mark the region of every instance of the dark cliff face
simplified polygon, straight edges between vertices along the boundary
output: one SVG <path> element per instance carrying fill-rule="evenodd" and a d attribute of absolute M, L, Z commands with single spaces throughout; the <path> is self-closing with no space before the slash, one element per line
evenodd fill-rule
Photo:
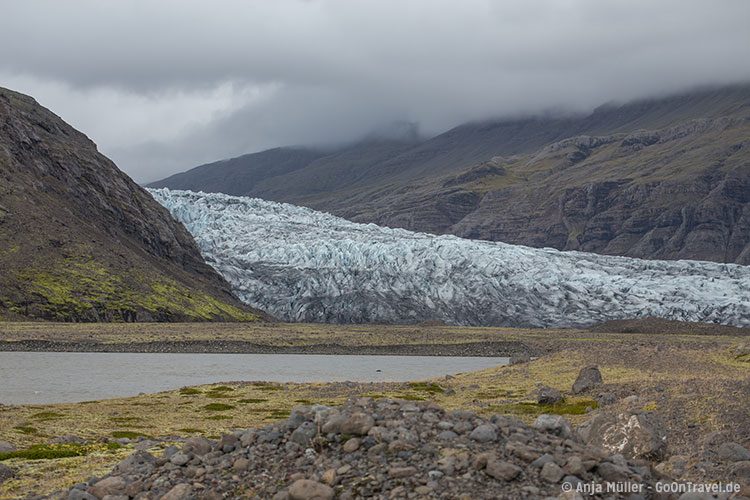
<path fill-rule="evenodd" d="M 534 154 L 491 160 L 492 170 L 484 164 L 426 186 L 409 188 L 377 203 L 380 208 L 339 207 L 345 216 L 361 220 L 372 218 L 383 224 L 532 246 L 658 259 L 693 259 L 750 264 L 750 123 L 749 119 L 696 120 L 665 130 L 599 137 L 579 137 L 553 144 Z"/>
<path fill-rule="evenodd" d="M 115 320 L 248 319 L 254 316 L 235 300 L 224 280 L 204 262 L 190 234 L 146 192 L 97 151 L 95 144 L 31 98 L 5 89 L 0 89 L 0 274 L 0 314 L 63 320 Z"/>
<path fill-rule="evenodd" d="M 537 118 L 465 124 L 426 141 L 372 145 L 366 142 L 336 151 L 315 154 L 276 170 L 259 169 L 275 150 L 201 167 L 153 184 L 159 186 L 245 195 L 308 206 L 354 220 L 435 233 L 444 233 L 534 246 L 651 258 L 677 259 L 689 258 L 750 264 L 747 189 L 750 156 L 749 147 L 750 85 L 740 85 L 624 104 L 603 106 L 586 116 L 559 118 Z"/>

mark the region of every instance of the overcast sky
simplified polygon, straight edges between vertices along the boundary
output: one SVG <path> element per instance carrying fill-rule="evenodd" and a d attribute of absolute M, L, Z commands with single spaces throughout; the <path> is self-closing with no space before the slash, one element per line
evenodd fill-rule
<path fill-rule="evenodd" d="M 424 134 L 433 134 L 469 120 L 557 110 L 584 111 L 607 101 L 673 92 L 697 86 L 750 80 L 750 0 L 502 0 L 243 1 L 145 0 L 114 1 L 86 0 L 10 0 L 3 2 L 0 23 L 0 85 L 29 94 L 97 142 L 101 150 L 138 181 L 150 181 L 210 161 L 282 145 L 334 143 L 353 140 L 395 121 L 417 122 Z"/>

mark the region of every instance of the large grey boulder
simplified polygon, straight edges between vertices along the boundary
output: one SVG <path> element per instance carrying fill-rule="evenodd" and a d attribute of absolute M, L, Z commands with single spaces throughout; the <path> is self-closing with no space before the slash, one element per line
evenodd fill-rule
<path fill-rule="evenodd" d="M 664 457 L 667 445 L 665 428 L 661 420 L 655 412 L 632 412 L 618 413 L 602 412 L 578 428 L 578 434 L 585 443 L 602 447 L 612 452 L 621 454 L 629 459 L 640 459 L 659 460 Z"/>
<path fill-rule="evenodd" d="M 603 380 L 601 373 L 598 367 L 594 365 L 590 365 L 581 369 L 577 378 L 572 387 L 572 392 L 576 395 L 594 388 L 602 384 Z"/>

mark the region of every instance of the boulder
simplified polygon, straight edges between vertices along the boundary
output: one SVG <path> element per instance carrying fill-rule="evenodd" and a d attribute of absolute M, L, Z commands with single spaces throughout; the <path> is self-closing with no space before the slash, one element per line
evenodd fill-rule
<path fill-rule="evenodd" d="M 291 435 L 290 440 L 304 447 L 308 447 L 317 434 L 317 426 L 313 422 L 307 421 L 302 423 L 299 427 L 297 427 Z"/>
<path fill-rule="evenodd" d="M 551 387 L 544 385 L 540 385 L 536 391 L 536 395 L 537 403 L 551 405 L 556 404 L 564 400 L 562 393 L 558 390 Z"/>
<path fill-rule="evenodd" d="M 490 476 L 498 480 L 510 481 L 518 477 L 522 472 L 521 468 L 511 463 L 492 459 L 487 461 L 485 472 Z"/>
<path fill-rule="evenodd" d="M 724 443 L 719 447 L 718 452 L 719 457 L 726 461 L 735 462 L 750 460 L 750 451 L 737 443 L 730 442 L 728 443 Z"/>
<path fill-rule="evenodd" d="M 102 498 L 107 495 L 118 495 L 123 493 L 127 485 L 125 479 L 119 476 L 111 476 L 100 480 L 95 483 L 89 488 L 88 492 L 93 495 L 99 498 Z"/>
<path fill-rule="evenodd" d="M 2 452 L 6 452 L 15 451 L 16 447 L 12 444 L 9 442 L 0 440 L 0 453 Z"/>
<path fill-rule="evenodd" d="M 564 417 L 557 415 L 553 415 L 543 414 L 538 416 L 533 425 L 534 428 L 565 438 L 568 438 L 573 436 L 572 428 Z"/>
<path fill-rule="evenodd" d="M 140 450 L 135 452 L 122 461 L 115 467 L 113 472 L 116 474 L 146 474 L 151 472 L 156 465 L 156 458 L 148 452 Z M 176 453 L 171 453 L 170 457 Z"/>
<path fill-rule="evenodd" d="M 210 452 L 212 448 L 212 443 L 207 439 L 203 437 L 191 437 L 186 440 L 183 449 L 184 453 L 191 452 L 196 455 L 201 456 L 206 454 Z"/>
<path fill-rule="evenodd" d="M 181 483 L 176 485 L 172 488 L 164 495 L 161 498 L 161 500 L 186 500 L 191 497 L 192 489 L 190 485 L 185 483 Z"/>
<path fill-rule="evenodd" d="M 590 365 L 581 369 L 577 378 L 572 387 L 572 392 L 576 395 L 594 388 L 602 384 L 603 380 L 601 373 L 598 367 L 594 365 Z"/>
<path fill-rule="evenodd" d="M 578 428 L 578 434 L 585 443 L 594 445 L 622 455 L 630 459 L 640 459 L 659 460 L 664 456 L 667 445 L 667 438 L 664 426 L 657 414 L 652 412 L 631 412 L 619 413 L 601 412 Z"/>
<path fill-rule="evenodd" d="M 306 479 L 297 479 L 290 487 L 288 492 L 291 500 L 328 500 L 332 499 L 334 495 L 334 491 L 330 486 L 314 481 Z"/>
<path fill-rule="evenodd" d="M 484 442 L 495 441 L 497 438 L 497 430 L 495 426 L 491 424 L 481 424 L 472 431 L 470 435 L 470 439 L 480 442 Z"/>
<path fill-rule="evenodd" d="M 370 429 L 374 426 L 374 419 L 368 414 L 357 412 L 359 413 L 354 413 L 340 423 L 340 432 L 344 434 L 357 435 L 366 435 Z"/>

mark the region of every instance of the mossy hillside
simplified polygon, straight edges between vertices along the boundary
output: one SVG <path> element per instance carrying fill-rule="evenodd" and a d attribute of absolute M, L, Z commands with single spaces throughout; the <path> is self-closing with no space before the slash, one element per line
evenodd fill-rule
<path fill-rule="evenodd" d="M 258 316 L 221 301 L 206 293 L 189 289 L 164 276 L 154 279 L 134 272 L 130 274 L 117 274 L 93 259 L 67 258 L 57 265 L 43 270 L 36 268 L 18 272 L 19 281 L 25 283 L 30 293 L 40 299 L 38 306 L 40 316 L 59 321 L 93 321 L 98 320 L 121 321 L 132 321 L 146 314 L 153 319 L 168 320 L 174 318 L 208 321 L 223 318 L 238 321 L 257 321 Z M 28 312 L 20 304 L 9 308 L 14 312 L 22 314 Z"/>

